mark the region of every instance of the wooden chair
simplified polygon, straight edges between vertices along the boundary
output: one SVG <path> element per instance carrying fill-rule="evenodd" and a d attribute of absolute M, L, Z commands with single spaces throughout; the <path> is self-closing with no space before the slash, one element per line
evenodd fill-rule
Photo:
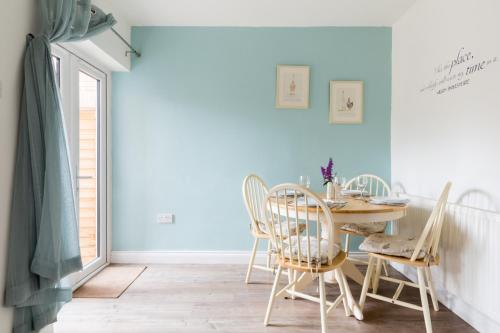
<path fill-rule="evenodd" d="M 254 237 L 254 243 L 245 279 L 245 283 L 249 284 L 251 273 L 253 268 L 269 271 L 274 270 L 271 266 L 271 247 L 270 234 L 265 229 L 265 224 L 263 216 L 263 209 L 262 205 L 265 197 L 269 192 L 268 187 L 261 178 L 253 174 L 244 177 L 242 189 L 244 201 L 251 221 L 250 229 L 252 234 Z M 267 255 L 266 266 L 258 265 L 254 264 L 256 253 L 260 240 L 267 241 Z"/>
<path fill-rule="evenodd" d="M 382 237 L 374 235 L 367 238 L 360 247 L 369 253 L 369 263 L 363 286 L 359 304 L 362 309 L 367 296 L 380 300 L 417 310 L 422 311 L 424 315 L 424 319 L 427 333 L 432 333 L 432 328 L 429 308 L 427 296 L 427 291 L 430 293 L 434 310 L 438 311 L 439 307 L 431 276 L 430 267 L 439 264 L 438 248 L 447 202 L 448 195 L 452 184 L 448 182 L 445 187 L 434 208 L 418 240 L 409 239 L 402 236 L 388 236 Z M 376 278 L 399 284 L 392 298 L 379 295 L 375 292 L 371 293 L 367 293 L 375 261 L 379 262 L 382 260 L 391 261 L 410 266 L 415 267 L 417 271 L 418 280 L 418 284 L 406 281 L 388 277 L 380 277 Z M 421 306 L 416 305 L 398 300 L 400 294 L 404 286 L 419 288 L 421 300 Z M 400 251 L 396 248 L 399 244 Z M 369 251 L 372 249 L 376 251 Z"/>
<path fill-rule="evenodd" d="M 368 264 L 368 262 L 353 258 L 349 258 L 349 253 L 350 237 L 351 235 L 355 236 L 366 237 L 372 234 L 384 232 L 388 222 L 378 222 L 376 223 L 355 223 L 345 224 L 340 227 L 340 233 L 345 235 L 345 242 L 344 251 L 347 255 L 349 260 L 363 264 Z M 371 196 L 388 196 L 391 192 L 389 185 L 381 178 L 375 175 L 367 174 L 363 174 L 353 178 L 346 183 L 345 189 L 350 190 L 357 189 L 357 182 L 360 177 L 366 177 L 367 181 L 367 185 L 365 191 Z M 384 269 L 385 275 L 388 276 L 388 270 L 385 262 L 382 262 L 380 267 L 376 267 L 379 275 L 382 265 Z"/>
<path fill-rule="evenodd" d="M 282 184 L 272 188 L 264 200 L 264 212 L 267 229 L 271 231 L 271 240 L 277 255 L 278 271 L 275 277 L 264 322 L 265 326 L 269 325 L 270 316 L 274 301 L 286 294 L 320 303 L 321 325 L 323 333 L 327 330 L 326 315 L 342 301 L 347 315 L 351 315 L 346 292 L 347 281 L 341 269 L 339 269 L 345 260 L 346 255 L 333 241 L 333 219 L 330 210 L 322 199 L 304 187 L 294 184 Z M 306 274 L 312 274 L 319 277 L 319 298 L 295 290 L 295 285 L 303 279 Z M 340 290 L 340 295 L 332 302 L 326 300 L 324 274 L 329 271 L 334 271 Z M 289 277 L 294 276 L 285 287 L 278 289 L 282 269 L 291 270 L 294 274 L 289 273 Z M 300 223 L 305 226 L 303 232 L 300 227 L 293 229 L 292 225 Z M 291 235 L 283 238 L 282 235 Z M 293 195 L 284 196 L 289 193 Z"/>

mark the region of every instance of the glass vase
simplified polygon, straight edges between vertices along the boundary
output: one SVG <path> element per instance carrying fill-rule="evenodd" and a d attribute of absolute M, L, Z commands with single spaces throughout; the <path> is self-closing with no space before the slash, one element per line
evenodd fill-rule
<path fill-rule="evenodd" d="M 334 200 L 335 196 L 335 190 L 334 186 L 332 182 L 328 182 L 326 185 L 326 199 L 329 200 Z"/>

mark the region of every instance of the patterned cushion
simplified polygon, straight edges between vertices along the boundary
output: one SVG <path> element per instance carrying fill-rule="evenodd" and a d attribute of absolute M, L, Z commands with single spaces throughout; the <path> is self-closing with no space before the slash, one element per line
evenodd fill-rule
<path fill-rule="evenodd" d="M 398 236 L 382 234 L 374 234 L 367 237 L 360 246 L 359 249 L 363 251 L 383 254 L 402 257 L 411 258 L 419 238 L 414 237 Z M 421 259 L 425 257 L 427 253 L 426 249 L 423 248 L 416 259 Z"/>
<path fill-rule="evenodd" d="M 283 234 L 284 237 L 288 237 L 289 233 L 288 230 L 288 226 L 286 222 L 282 222 L 281 225 L 281 230 Z M 296 223 L 291 221 L 290 226 L 291 231 L 290 229 L 292 235 L 296 235 Z M 267 229 L 267 226 L 263 223 L 259 223 L 259 226 L 262 231 L 266 233 L 269 233 Z M 280 235 L 280 229 L 279 224 L 274 225 L 276 235 Z"/>
<path fill-rule="evenodd" d="M 316 263 L 319 261 L 318 250 L 318 242 L 316 237 L 310 236 L 310 263 Z M 325 265 L 328 261 L 328 240 L 322 239 L 321 238 L 320 242 L 321 256 L 321 263 Z M 301 257 L 303 262 L 307 262 L 307 237 L 300 237 Z M 298 245 L 297 236 L 291 236 L 289 243 L 291 244 L 292 252 L 292 256 L 296 259 L 298 255 Z M 332 259 L 336 257 L 340 253 L 340 249 L 337 244 L 333 244 L 333 245 Z M 287 247 L 284 252 L 286 257 L 290 259 L 290 253 Z"/>
<path fill-rule="evenodd" d="M 381 233 L 385 231 L 386 226 L 387 222 L 377 222 L 373 223 L 351 223 L 342 225 L 340 229 L 343 230 L 355 233 L 366 237 L 372 234 Z"/>

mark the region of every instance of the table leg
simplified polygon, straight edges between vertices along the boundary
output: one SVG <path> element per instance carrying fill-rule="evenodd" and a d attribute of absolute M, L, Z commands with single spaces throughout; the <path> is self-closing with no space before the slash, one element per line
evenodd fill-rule
<path fill-rule="evenodd" d="M 315 274 L 309 273 L 304 273 L 299 276 L 298 281 L 295 285 L 295 291 L 301 291 L 303 290 L 313 282 L 315 278 Z"/>
<path fill-rule="evenodd" d="M 353 315 L 354 313 L 355 318 L 359 320 L 363 320 L 363 314 L 361 309 L 353 297 L 349 286 L 346 279 L 345 274 L 341 274 L 343 275 L 339 278 L 342 278 L 345 288 L 347 296 L 348 305 L 352 313 Z M 342 267 L 342 272 L 343 270 L 343 265 Z"/>
<path fill-rule="evenodd" d="M 351 261 L 347 260 L 346 260 L 342 266 L 342 269 L 345 275 L 360 285 L 363 285 L 364 280 L 364 276 L 355 265 Z"/>
<path fill-rule="evenodd" d="M 347 260 L 343 263 L 342 269 L 345 275 L 360 285 L 363 285 L 364 280 L 364 276 L 354 264 L 351 261 Z M 334 222 L 334 235 L 333 239 L 336 244 L 341 248 L 341 242 L 340 225 Z M 325 282 L 330 283 L 335 283 L 335 275 L 331 272 L 327 272 L 325 275 Z"/>
<path fill-rule="evenodd" d="M 363 320 L 363 316 L 362 312 L 360 308 L 356 302 L 353 297 L 345 276 L 349 277 L 362 286 L 364 280 L 364 276 L 356 267 L 353 263 L 346 259 L 341 267 L 343 273 L 342 276 L 345 287 L 348 304 L 352 314 L 359 320 Z M 334 223 L 334 234 L 333 241 L 341 248 L 340 226 Z M 324 273 L 325 282 L 332 283 L 337 282 L 333 271 Z"/>
<path fill-rule="evenodd" d="M 341 238 L 339 230 L 340 227 L 336 224 L 334 223 L 333 229 L 334 229 L 333 241 L 336 244 L 341 248 Z M 326 283 L 336 283 L 335 276 L 333 272 L 334 271 L 330 272 L 326 272 L 324 275 L 324 279 Z M 328 235 L 327 234 L 323 234 L 321 238 L 328 239 Z M 322 229 L 327 231 L 327 228 Z"/>
<path fill-rule="evenodd" d="M 346 260 L 342 266 L 342 269 L 345 275 L 360 285 L 363 285 L 364 280 L 364 276 L 354 264 L 348 260 Z M 333 273 L 331 272 L 327 272 L 324 274 L 325 278 L 325 282 L 333 284 L 333 283 L 337 283 L 337 282 Z"/>

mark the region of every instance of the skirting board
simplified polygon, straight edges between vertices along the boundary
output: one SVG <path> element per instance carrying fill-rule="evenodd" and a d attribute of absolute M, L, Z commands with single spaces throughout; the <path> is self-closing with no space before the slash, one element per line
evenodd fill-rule
<path fill-rule="evenodd" d="M 111 263 L 128 264 L 248 264 L 250 256 L 250 251 L 111 251 Z M 256 261 L 259 263 L 265 263 L 266 251 L 257 251 Z M 360 259 L 367 260 L 366 254 L 361 252 L 350 252 L 350 256 Z"/>
<path fill-rule="evenodd" d="M 454 295 L 439 287 L 435 284 L 437 289 L 438 299 L 439 301 L 473 327 L 480 332 L 485 333 L 500 332 L 500 324 L 487 316 L 486 316 L 455 295 Z M 395 263 L 391 263 L 391 266 L 412 281 L 417 283 L 417 274 L 415 269 L 411 269 L 401 264 Z"/>

